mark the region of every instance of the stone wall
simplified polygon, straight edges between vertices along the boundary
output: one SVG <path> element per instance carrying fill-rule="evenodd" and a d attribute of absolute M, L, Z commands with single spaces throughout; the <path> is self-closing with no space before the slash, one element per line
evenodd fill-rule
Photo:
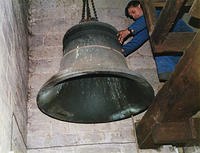
<path fill-rule="evenodd" d="M 28 104 L 28 130 L 27 145 L 29 153 L 111 153 L 176 153 L 177 149 L 171 146 L 164 146 L 156 150 L 142 150 L 138 149 L 135 133 L 134 123 L 140 119 L 143 114 L 137 115 L 132 119 L 130 118 L 125 120 L 103 124 L 77 124 L 59 121 L 49 117 L 40 112 L 36 104 L 36 97 L 38 92 L 41 87 L 50 77 L 58 72 L 60 61 L 62 57 L 62 40 L 65 33 L 68 29 L 77 24 L 78 24 L 81 18 L 82 6 L 82 0 L 32 0 L 31 7 L 31 23 L 30 21 L 32 36 L 29 45 L 30 47 L 29 66 L 29 92 L 30 94 Z M 149 42 L 146 42 L 140 49 L 126 58 L 130 69 L 143 75 L 150 83 L 153 87 L 156 94 L 162 85 L 159 82 L 157 77 L 155 63 L 153 59 Z M 120 30 L 125 28 L 133 22 L 124 16 L 124 9 L 129 0 L 95 0 L 97 14 L 100 21 L 108 23 Z"/>
<path fill-rule="evenodd" d="M 24 0 L 1 0 L 0 3 L 0 153 L 8 153 L 9 151 L 13 151 L 17 153 L 26 153 L 26 136 L 27 131 L 26 127 L 27 117 L 27 110 L 26 103 L 27 105 L 28 81 L 28 56 L 27 25 L 26 8 L 28 8 Z"/>

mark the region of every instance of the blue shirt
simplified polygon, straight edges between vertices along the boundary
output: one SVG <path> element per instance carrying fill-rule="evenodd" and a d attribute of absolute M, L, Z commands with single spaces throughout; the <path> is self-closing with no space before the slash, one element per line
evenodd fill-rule
<path fill-rule="evenodd" d="M 125 43 L 122 47 L 124 50 L 125 51 L 121 53 L 125 56 L 127 56 L 138 49 L 141 45 L 149 39 L 149 34 L 147 29 L 145 20 L 144 16 L 141 16 L 140 18 L 136 20 L 133 24 L 128 27 L 129 30 L 134 30 L 134 32 L 132 32 L 133 38 L 133 39 L 126 44 Z M 172 72 L 174 69 L 180 58 L 180 56 L 156 56 L 155 59 L 158 74 L 161 74 L 167 72 Z M 172 29 L 172 32 L 185 32 L 189 31 L 192 32 L 192 29 L 188 26 L 186 24 L 183 20 L 179 19 L 175 25 Z M 157 11 L 157 15 L 159 16 L 160 12 L 161 11 Z"/>
<path fill-rule="evenodd" d="M 134 32 L 130 33 L 134 36 L 132 40 L 126 44 L 125 43 L 122 47 L 125 51 L 123 52 L 124 56 L 127 56 L 138 49 L 141 45 L 149 39 L 149 34 L 147 29 L 145 20 L 144 16 L 141 16 L 140 18 L 136 20 L 133 24 L 128 27 L 129 30 L 134 30 Z M 176 24 L 173 28 L 172 31 L 175 32 L 181 32 L 192 31 L 192 29 L 186 25 L 186 24 L 183 20 L 179 19 Z M 160 12 L 161 11 L 157 11 L 157 15 L 159 16 Z"/>

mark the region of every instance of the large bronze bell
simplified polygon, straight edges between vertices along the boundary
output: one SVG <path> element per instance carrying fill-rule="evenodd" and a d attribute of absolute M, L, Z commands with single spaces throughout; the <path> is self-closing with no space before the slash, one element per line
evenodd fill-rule
<path fill-rule="evenodd" d="M 117 31 L 115 28 L 108 24 L 100 22 L 91 21 L 89 22 L 84 22 L 73 27 L 65 34 L 63 41 L 63 48 L 64 56 L 61 61 L 60 71 L 44 84 L 37 96 L 37 103 L 40 110 L 47 115 L 56 119 L 64 121 L 80 123 L 98 123 L 114 121 L 124 119 L 142 112 L 147 109 L 152 102 L 154 97 L 154 92 L 150 84 L 141 76 L 129 70 L 126 63 L 125 59 L 121 53 L 120 54 L 121 46 L 116 35 Z"/>

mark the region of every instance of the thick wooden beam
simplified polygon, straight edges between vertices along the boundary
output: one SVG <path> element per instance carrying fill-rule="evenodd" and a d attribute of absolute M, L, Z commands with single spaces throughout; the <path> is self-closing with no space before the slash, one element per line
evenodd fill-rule
<path fill-rule="evenodd" d="M 144 14 L 146 22 L 146 24 L 150 34 L 151 35 L 152 31 L 153 33 L 154 27 L 157 21 L 157 17 L 156 10 L 152 3 L 152 0 L 140 0 L 140 3 L 143 9 Z"/>
<path fill-rule="evenodd" d="M 151 40 L 152 46 L 162 44 L 162 43 L 165 39 L 170 30 L 173 25 L 178 14 L 185 1 L 186 0 L 167 0 L 166 4 L 162 11 L 157 22 L 153 32 L 152 31 Z"/>
<path fill-rule="evenodd" d="M 197 32 L 170 32 L 167 36 L 165 40 L 164 40 L 162 44 L 152 46 L 153 48 L 154 53 L 172 52 L 183 52 L 189 45 L 192 41 L 196 33 Z"/>
<path fill-rule="evenodd" d="M 170 78 L 170 80 L 165 83 L 163 87 L 158 93 L 155 98 L 153 104 L 149 108 L 142 119 L 139 123 L 136 128 L 137 139 L 140 148 L 154 148 L 159 146 L 153 142 L 152 131 L 156 124 L 167 122 L 172 122 L 183 121 L 187 120 L 196 113 L 200 110 L 200 51 L 200 30 L 195 36 L 190 46 L 185 50 L 184 54 L 179 62 Z"/>
<path fill-rule="evenodd" d="M 166 3 L 166 0 L 152 0 L 153 6 L 158 7 L 164 7 Z M 188 6 L 192 6 L 194 0 L 188 0 L 185 4 L 185 6 L 190 7 Z"/>
<path fill-rule="evenodd" d="M 190 9 L 189 14 L 194 17 L 200 19 L 200 0 L 194 0 L 194 3 L 193 3 L 191 8 Z"/>
<path fill-rule="evenodd" d="M 154 143 L 157 144 L 165 145 L 170 144 L 174 144 L 177 146 L 182 146 L 190 144 L 195 144 L 200 138 L 199 131 L 200 133 L 200 119 L 193 119 L 193 118 L 186 121 L 178 122 L 169 122 L 157 124 L 155 126 L 153 129 L 152 134 Z"/>

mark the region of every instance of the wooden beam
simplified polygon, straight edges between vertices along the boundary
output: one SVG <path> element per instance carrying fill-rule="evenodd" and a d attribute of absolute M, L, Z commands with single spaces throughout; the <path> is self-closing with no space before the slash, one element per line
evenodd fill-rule
<path fill-rule="evenodd" d="M 171 122 L 156 124 L 152 132 L 153 140 L 155 144 L 167 145 L 168 144 L 174 144 L 177 146 L 184 146 L 190 144 L 194 144 L 200 141 L 198 141 L 200 137 L 199 133 L 200 129 L 200 119 L 193 119 L 193 118 L 191 119 L 186 121 L 178 122 Z"/>
<path fill-rule="evenodd" d="M 200 19 L 200 0 L 194 0 L 194 3 L 193 3 L 191 8 L 190 9 L 189 14 L 194 17 L 198 19 Z"/>
<path fill-rule="evenodd" d="M 147 27 L 150 34 L 151 35 L 152 31 L 153 33 L 154 27 L 157 21 L 157 17 L 156 10 L 152 3 L 152 0 L 140 0 L 140 3 L 143 9 L 143 11 L 146 22 Z"/>
<path fill-rule="evenodd" d="M 167 0 L 166 4 L 161 13 L 155 27 L 153 33 L 152 31 L 151 40 L 152 46 L 162 44 L 162 43 L 165 39 L 171 28 L 174 23 L 177 16 L 179 12 L 179 11 L 183 5 L 185 1 L 186 0 Z"/>
<path fill-rule="evenodd" d="M 193 137 L 197 137 L 197 141 L 198 139 L 197 143 L 200 144 L 200 119 L 199 118 L 195 118 L 191 120 L 190 119 L 190 124 L 192 129 L 192 133 Z"/>
<path fill-rule="evenodd" d="M 153 6 L 156 7 L 164 7 L 166 3 L 166 0 L 152 0 Z M 185 4 L 186 7 L 192 6 L 194 0 L 188 0 Z"/>
<path fill-rule="evenodd" d="M 162 44 L 152 46 L 153 48 L 154 53 L 172 52 L 182 52 L 189 46 L 193 39 L 196 33 L 197 32 L 170 32 L 167 36 L 165 40 L 164 40 Z"/>
<path fill-rule="evenodd" d="M 136 128 L 137 139 L 140 148 L 154 148 L 158 147 L 158 144 L 155 144 L 153 140 L 152 133 L 154 126 L 159 123 L 183 121 L 187 120 L 196 113 L 200 110 L 200 61 L 200 30 L 195 36 L 194 40 L 192 41 L 190 46 L 185 50 L 184 54 L 179 62 L 176 67 L 170 78 L 170 80 L 165 83 L 163 87 L 158 93 L 155 98 L 153 104 L 149 108 L 142 119 L 139 123 Z"/>

